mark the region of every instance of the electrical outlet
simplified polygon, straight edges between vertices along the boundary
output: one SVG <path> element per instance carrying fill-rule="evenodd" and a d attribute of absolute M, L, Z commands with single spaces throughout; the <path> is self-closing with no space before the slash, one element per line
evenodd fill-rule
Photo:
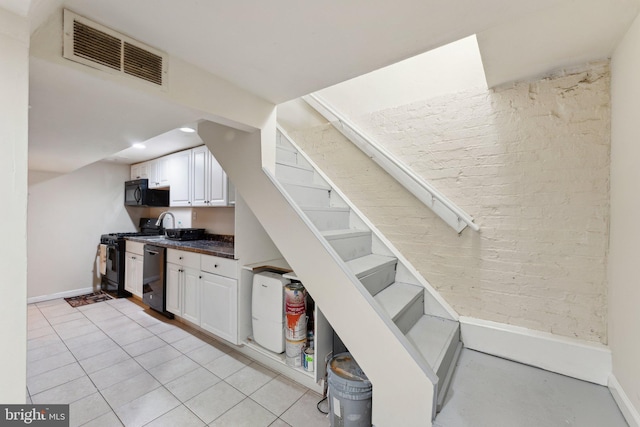
<path fill-rule="evenodd" d="M 194 209 L 194 211 L 192 211 L 192 220 L 196 220 L 197 218 L 197 213 Z"/>

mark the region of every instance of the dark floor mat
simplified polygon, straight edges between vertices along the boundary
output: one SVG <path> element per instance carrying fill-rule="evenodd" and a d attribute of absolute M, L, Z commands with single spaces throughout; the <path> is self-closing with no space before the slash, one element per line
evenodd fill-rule
<path fill-rule="evenodd" d="M 106 301 L 113 298 L 109 294 L 102 292 L 98 292 L 72 297 L 64 298 L 72 307 L 76 307 L 94 303 Z"/>

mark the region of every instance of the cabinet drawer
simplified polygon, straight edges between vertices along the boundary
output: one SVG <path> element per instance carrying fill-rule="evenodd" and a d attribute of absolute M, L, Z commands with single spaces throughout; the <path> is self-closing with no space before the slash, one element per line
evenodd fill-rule
<path fill-rule="evenodd" d="M 201 270 L 207 272 L 231 278 L 236 279 L 237 277 L 237 261 L 235 260 L 224 258 L 208 255 L 201 255 Z"/>
<path fill-rule="evenodd" d="M 167 262 L 179 265 L 190 268 L 200 269 L 200 254 L 192 252 L 183 251 L 172 249 L 167 249 Z"/>
<path fill-rule="evenodd" d="M 127 240 L 126 243 L 126 252 L 128 252 L 140 255 L 144 255 L 144 243 L 131 241 Z"/>

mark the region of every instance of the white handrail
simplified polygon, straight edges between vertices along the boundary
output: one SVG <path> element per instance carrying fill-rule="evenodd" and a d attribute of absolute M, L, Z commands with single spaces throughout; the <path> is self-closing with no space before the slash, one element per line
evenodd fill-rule
<path fill-rule="evenodd" d="M 467 226 L 474 230 L 479 232 L 479 226 L 473 222 L 473 218 L 452 202 L 436 189 L 422 178 L 416 174 L 405 165 L 397 160 L 395 156 L 383 147 L 372 140 L 347 119 L 338 112 L 317 94 L 310 94 L 301 98 L 322 115 L 347 138 L 392 176 L 409 191 L 459 233 Z"/>

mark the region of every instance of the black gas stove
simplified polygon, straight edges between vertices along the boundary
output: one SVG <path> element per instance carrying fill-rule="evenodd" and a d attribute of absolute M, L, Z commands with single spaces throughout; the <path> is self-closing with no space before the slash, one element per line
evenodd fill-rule
<path fill-rule="evenodd" d="M 124 289 L 125 281 L 125 267 L 126 237 L 161 235 L 165 232 L 162 226 L 156 226 L 157 218 L 141 218 L 139 226 L 140 232 L 120 232 L 103 234 L 100 239 L 100 244 L 106 246 L 106 270 L 101 279 L 101 289 L 117 297 L 128 297 L 132 295 Z"/>
<path fill-rule="evenodd" d="M 110 244 L 115 242 L 119 240 L 122 240 L 126 237 L 145 236 L 156 235 L 160 235 L 164 233 L 164 228 L 160 225 L 156 225 L 157 218 L 141 218 L 139 226 L 140 232 L 120 232 L 104 234 L 101 237 L 101 244 Z"/>

